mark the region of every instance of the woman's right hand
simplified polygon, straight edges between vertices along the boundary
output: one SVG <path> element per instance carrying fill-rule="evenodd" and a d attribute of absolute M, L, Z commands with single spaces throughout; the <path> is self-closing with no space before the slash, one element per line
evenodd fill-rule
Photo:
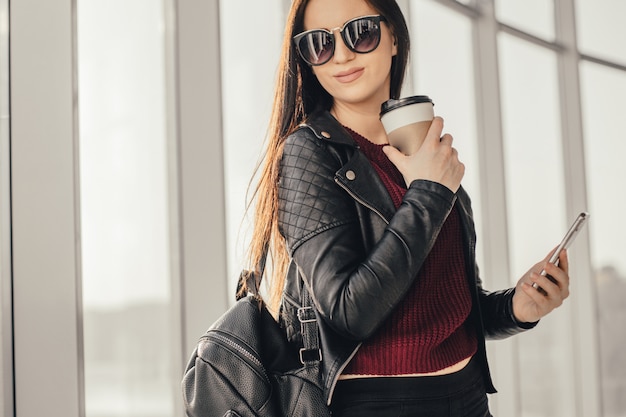
<path fill-rule="evenodd" d="M 442 117 L 435 117 L 421 147 L 412 155 L 405 155 L 392 146 L 385 146 L 383 150 L 389 159 L 398 169 L 403 176 L 408 188 L 413 180 L 423 179 L 439 183 L 445 186 L 455 193 L 460 186 L 465 170 L 464 164 L 458 160 L 458 151 L 452 147 L 453 137 L 449 134 L 442 134 L 444 124 Z"/>

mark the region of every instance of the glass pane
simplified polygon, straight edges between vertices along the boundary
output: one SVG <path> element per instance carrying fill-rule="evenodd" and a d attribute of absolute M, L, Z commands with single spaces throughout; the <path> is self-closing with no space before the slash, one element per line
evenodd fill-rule
<path fill-rule="evenodd" d="M 544 257 L 559 241 L 572 219 L 565 218 L 564 176 L 562 155 L 556 55 L 551 52 L 502 33 L 498 39 L 501 75 L 507 206 L 512 285 L 533 265 Z M 552 416 L 567 417 L 575 415 L 574 400 L 572 352 L 567 331 L 567 314 L 561 310 L 543 319 L 541 325 L 532 331 L 514 339 L 518 346 L 521 416 Z"/>
<path fill-rule="evenodd" d="M 626 354 L 624 348 L 626 344 L 626 275 L 626 260 L 624 256 L 624 237 L 626 233 L 626 224 L 623 220 L 626 197 L 621 191 L 626 173 L 624 158 L 626 154 L 626 143 L 623 139 L 626 126 L 623 110 L 622 98 L 626 95 L 626 73 L 590 63 L 581 63 L 581 78 L 586 165 L 588 188 L 589 209 L 593 217 L 589 224 L 592 261 L 597 288 L 598 324 L 600 339 L 600 354 L 603 408 L 606 417 L 626 415 Z"/>
<path fill-rule="evenodd" d="M 78 1 L 78 46 L 81 195 L 86 416 L 91 417 L 157 417 L 174 415 L 171 341 L 178 337 L 172 328 L 169 262 L 167 166 L 165 43 L 164 1 L 144 0 L 110 0 L 106 2 Z"/>
<path fill-rule="evenodd" d="M 626 65 L 626 26 L 623 21 L 626 16 L 626 2 L 622 0 L 576 0 L 577 32 L 578 42 L 581 52 Z"/>
<path fill-rule="evenodd" d="M 229 282 L 230 288 L 228 294 L 234 294 L 237 275 L 242 268 L 249 235 L 252 229 L 251 215 L 243 222 L 247 190 L 256 165 L 260 157 L 269 121 L 272 104 L 276 70 L 278 65 L 285 22 L 285 10 L 289 5 L 287 1 L 227 0 L 220 2 L 222 72 L 224 157 L 227 224 Z M 263 30 L 256 31 L 254 37 L 254 47 L 250 47 L 250 32 L 240 29 L 258 27 L 259 20 L 263 22 Z"/>
<path fill-rule="evenodd" d="M 421 1 L 411 4 L 409 17 L 412 44 L 411 69 L 411 79 L 413 87 L 407 86 L 402 95 L 419 94 L 429 95 L 435 103 L 435 113 L 445 118 L 445 131 L 451 133 L 461 161 L 467 166 L 463 185 L 472 198 L 477 230 L 480 235 L 481 216 L 480 203 L 480 189 L 475 101 L 472 43 L 472 28 L 470 19 L 432 1 Z M 478 261 L 481 265 L 481 251 L 479 239 Z"/>
<path fill-rule="evenodd" d="M 549 41 L 555 40 L 555 27 L 554 0 L 495 0 L 496 12 L 497 19 L 501 22 L 521 30 Z"/>

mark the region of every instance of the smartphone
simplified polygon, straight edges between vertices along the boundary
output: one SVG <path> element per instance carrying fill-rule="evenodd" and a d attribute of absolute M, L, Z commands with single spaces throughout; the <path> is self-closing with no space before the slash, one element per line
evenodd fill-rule
<path fill-rule="evenodd" d="M 589 214 L 586 212 L 581 212 L 577 217 L 563 238 L 553 254 L 550 258 L 548 262 L 554 264 L 558 264 L 559 256 L 561 252 L 569 247 L 582 228 L 585 224 L 589 217 Z M 547 275 L 545 270 L 542 270 L 540 275 L 548 277 L 552 282 L 557 282 L 551 276 Z M 535 284 L 532 285 L 539 291 L 545 294 L 545 290 Z"/>

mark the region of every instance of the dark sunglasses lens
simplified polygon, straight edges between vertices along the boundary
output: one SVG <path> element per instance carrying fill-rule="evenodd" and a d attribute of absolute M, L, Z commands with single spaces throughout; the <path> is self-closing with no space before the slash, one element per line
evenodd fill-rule
<path fill-rule="evenodd" d="M 326 32 L 322 31 L 315 31 L 307 34 L 301 38 L 298 45 L 301 54 L 306 61 L 313 65 L 320 65 L 326 62 L 331 58 L 334 48 L 334 37 Z"/>
<path fill-rule="evenodd" d="M 371 18 L 363 18 L 351 22 L 345 27 L 344 32 L 345 39 L 351 49 L 360 53 L 365 53 L 373 51 L 378 45 L 380 41 L 380 26 L 378 22 Z"/>

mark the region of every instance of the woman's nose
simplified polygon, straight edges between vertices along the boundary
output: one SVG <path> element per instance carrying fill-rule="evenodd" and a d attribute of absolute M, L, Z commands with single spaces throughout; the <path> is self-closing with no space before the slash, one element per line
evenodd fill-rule
<path fill-rule="evenodd" d="M 334 31 L 333 30 L 335 38 L 335 49 L 333 59 L 335 63 L 342 63 L 347 62 L 355 58 L 355 53 L 347 47 L 341 34 L 338 29 Z"/>

